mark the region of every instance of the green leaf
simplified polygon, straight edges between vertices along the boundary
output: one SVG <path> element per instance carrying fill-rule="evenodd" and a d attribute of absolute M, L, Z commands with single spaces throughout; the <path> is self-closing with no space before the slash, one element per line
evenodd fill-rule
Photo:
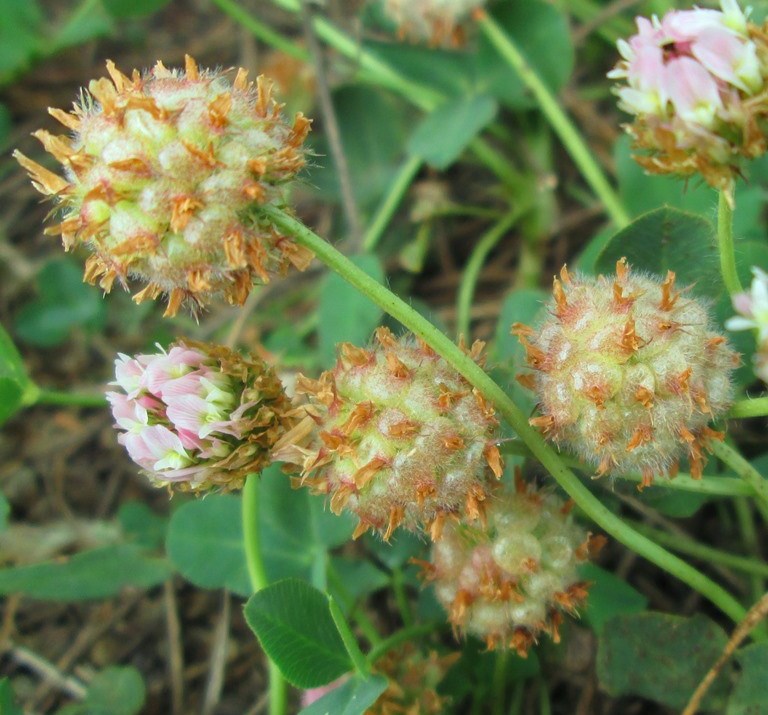
<path fill-rule="evenodd" d="M 0 715 L 23 715 L 23 711 L 16 703 L 10 680 L 7 678 L 2 678 L 0 681 Z"/>
<path fill-rule="evenodd" d="M 352 669 L 352 663 L 332 618 L 327 597 L 320 591 L 297 579 L 286 579 L 270 586 L 253 595 L 245 606 L 246 621 L 257 636 L 264 650 L 280 669 L 287 681 L 300 688 L 314 688 L 328 683 Z"/>
<path fill-rule="evenodd" d="M 55 259 L 48 262 L 39 273 L 37 280 L 39 296 L 21 308 L 16 317 L 16 332 L 21 339 L 30 344 L 40 347 L 52 347 L 65 341 L 73 328 L 79 326 L 95 332 L 103 326 L 106 313 L 105 304 L 98 290 L 83 283 L 80 267 L 68 259 Z"/>
<path fill-rule="evenodd" d="M 284 475 L 277 464 L 262 472 L 259 488 L 259 502 L 258 506 L 260 537 L 265 568 L 270 581 L 293 577 L 309 580 L 318 576 L 316 569 L 320 568 L 324 571 L 327 550 L 347 542 L 351 537 L 356 521 L 352 516 L 346 513 L 340 516 L 332 514 L 326 505 L 324 497 L 312 495 L 308 488 L 292 489 L 288 476 Z"/>
<path fill-rule="evenodd" d="M 168 522 L 167 518 L 154 513 L 145 503 L 136 501 L 127 501 L 120 506 L 117 516 L 123 531 L 128 540 L 147 549 L 156 549 L 161 547 L 165 539 Z"/>
<path fill-rule="evenodd" d="M 589 590 L 589 597 L 582 613 L 582 618 L 596 633 L 600 632 L 606 622 L 616 615 L 643 612 L 647 606 L 648 601 L 647 597 L 637 591 L 623 580 L 611 573 L 593 564 L 584 564 L 579 569 L 579 575 L 591 583 Z"/>
<path fill-rule="evenodd" d="M 146 16 L 154 13 L 166 6 L 171 0 L 103 0 L 103 3 L 108 13 L 118 19 L 136 18 Z"/>
<path fill-rule="evenodd" d="M 183 504 L 171 516 L 166 541 L 167 554 L 174 567 L 188 580 L 197 586 L 205 588 L 226 588 L 242 596 L 252 593 L 244 552 L 241 510 L 241 499 L 238 495 L 214 495 Z"/>
<path fill-rule="evenodd" d="M 0 594 L 21 593 L 32 598 L 54 601 L 74 601 L 103 598 L 117 594 L 126 586 L 149 588 L 163 582 L 171 573 L 168 563 L 163 559 L 147 556 L 139 546 L 122 544 L 108 546 L 79 553 L 73 556 L 37 564 L 0 569 Z"/>
<path fill-rule="evenodd" d="M 43 15 L 36 0 L 3 0 L 0 16 L 0 86 L 8 83 L 18 73 L 27 68 L 40 53 L 43 43 Z"/>
<path fill-rule="evenodd" d="M 0 103 L 0 150 L 6 147 L 12 127 L 12 121 L 10 113 L 6 106 L 2 103 Z"/>
<path fill-rule="evenodd" d="M 10 504 L 4 494 L 0 493 L 0 532 L 6 529 L 8 522 L 8 518 L 10 514 L 11 508 Z"/>
<path fill-rule="evenodd" d="M 322 364 L 329 366 L 336 361 L 336 345 L 341 342 L 350 342 L 359 346 L 368 343 L 381 318 L 382 310 L 333 271 L 327 275 L 322 285 L 319 306 L 319 331 L 320 353 Z M 384 280 L 384 271 L 378 258 L 373 255 L 361 255 L 350 258 L 355 265 L 381 284 Z"/>
<path fill-rule="evenodd" d="M 348 606 L 352 606 L 356 600 L 386 587 L 389 583 L 390 579 L 389 575 L 367 560 L 354 559 L 343 557 L 332 557 L 331 564 L 340 584 L 339 588 L 332 588 L 332 592 L 337 601 Z"/>
<path fill-rule="evenodd" d="M 4 328 L 0 324 L 0 425 L 16 413 L 25 401 L 25 394 L 34 388 L 28 376 L 22 359 L 13 341 Z"/>
<path fill-rule="evenodd" d="M 632 268 L 647 271 L 663 277 L 669 269 L 676 273 L 678 287 L 691 286 L 691 292 L 700 296 L 715 298 L 723 292 L 716 252 L 713 248 L 714 228 L 710 222 L 699 216 L 668 207 L 664 207 L 645 214 L 614 235 L 598 257 L 595 268 L 599 273 L 615 274 L 615 263 L 625 256 Z"/>
<path fill-rule="evenodd" d="M 298 715 L 364 715 L 387 688 L 387 679 L 381 676 L 374 675 L 368 678 L 354 677 L 335 688 L 320 699 L 300 711 Z"/>
<path fill-rule="evenodd" d="M 142 676 L 135 667 L 109 667 L 97 674 L 90 684 L 83 704 L 84 708 L 84 715 L 136 715 L 140 713 L 145 703 L 146 695 L 146 689 Z"/>
<path fill-rule="evenodd" d="M 78 2 L 71 13 L 65 20 L 61 27 L 56 30 L 51 38 L 49 52 L 57 52 L 68 47 L 75 46 L 96 38 L 110 34 L 115 28 L 114 20 L 107 12 L 101 0 L 86 0 L 82 2 Z"/>
<path fill-rule="evenodd" d="M 768 643 L 755 643 L 737 651 L 736 658 L 741 667 L 741 673 L 729 698 L 726 715 L 768 715 L 768 658 Z"/>
<path fill-rule="evenodd" d="M 637 695 L 680 709 L 686 704 L 701 680 L 721 654 L 727 642 L 727 637 L 723 630 L 703 615 L 688 618 L 653 612 L 617 616 L 605 623 L 599 638 L 597 665 L 598 678 L 602 687 L 612 696 Z M 723 704 L 724 693 L 727 689 L 728 669 L 713 684 L 705 701 L 705 709 L 719 709 Z"/>
<path fill-rule="evenodd" d="M 574 51 L 567 17 L 550 2 L 543 0 L 526 0 L 522 2 L 497 3 L 491 11 L 497 21 L 515 43 L 542 80 L 555 92 L 565 85 L 573 70 L 574 64 Z M 535 106 L 535 101 L 519 78 L 500 57 L 497 51 L 485 37 L 481 37 L 475 61 L 477 82 L 475 92 L 489 92 L 509 106 L 517 109 Z"/>
<path fill-rule="evenodd" d="M 407 144 L 409 154 L 423 159 L 436 169 L 443 170 L 452 165 L 459 157 L 467 146 L 494 118 L 498 109 L 496 101 L 490 95 L 475 95 L 451 99 L 442 104 L 420 122 Z"/>

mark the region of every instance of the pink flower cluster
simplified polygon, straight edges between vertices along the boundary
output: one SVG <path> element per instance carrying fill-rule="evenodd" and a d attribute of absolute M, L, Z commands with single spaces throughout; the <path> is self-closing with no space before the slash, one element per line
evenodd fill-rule
<path fill-rule="evenodd" d="M 116 380 L 111 383 L 122 390 L 107 393 L 117 428 L 122 430 L 117 440 L 125 446 L 130 456 L 156 484 L 181 483 L 185 489 L 196 489 L 211 483 L 223 485 L 228 481 L 220 474 L 233 464 L 232 455 L 246 439 L 253 422 L 246 415 L 255 405 L 255 401 L 244 401 L 246 384 L 240 384 L 222 370 L 222 363 L 203 346 L 180 343 L 161 353 L 131 357 L 121 354 L 116 361 Z"/>
<path fill-rule="evenodd" d="M 732 297 L 733 306 L 738 315 L 733 317 L 726 321 L 726 328 L 733 331 L 748 330 L 756 330 L 757 350 L 754 356 L 755 373 L 762 380 L 768 384 L 768 273 L 757 267 L 752 267 L 753 280 L 748 292 L 739 293 Z"/>
<path fill-rule="evenodd" d="M 721 11 L 697 8 L 690 10 L 668 12 L 662 19 L 637 17 L 638 33 L 627 41 L 619 40 L 618 47 L 623 59 L 608 77 L 627 81 L 617 89 L 621 109 L 645 119 L 661 120 L 672 133 L 679 148 L 696 148 L 705 139 L 708 151 L 720 162 L 730 160 L 729 131 L 742 129 L 745 122 L 745 100 L 757 94 L 764 86 L 765 68 L 745 15 L 735 0 L 721 0 Z"/>

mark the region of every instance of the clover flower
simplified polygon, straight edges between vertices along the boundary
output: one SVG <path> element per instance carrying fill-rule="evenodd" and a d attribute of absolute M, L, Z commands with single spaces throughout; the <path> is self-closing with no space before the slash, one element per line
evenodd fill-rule
<path fill-rule="evenodd" d="M 110 384 L 121 389 L 106 393 L 119 433 L 118 441 L 156 486 L 174 486 L 182 491 L 198 491 L 217 487 L 227 490 L 240 489 L 248 473 L 260 471 L 271 463 L 271 450 L 277 441 L 293 424 L 294 413 L 277 376 L 264 362 L 255 358 L 245 358 L 227 348 L 180 340 L 167 351 L 131 357 L 121 354 L 116 361 L 116 380 Z"/>
<path fill-rule="evenodd" d="M 748 330 L 756 330 L 758 348 L 754 358 L 755 372 L 761 380 L 768 383 L 768 273 L 757 267 L 752 267 L 753 278 L 749 292 L 738 293 L 732 297 L 733 307 L 739 315 L 733 317 L 727 320 L 725 324 L 726 328 L 733 331 Z"/>
<path fill-rule="evenodd" d="M 84 244 L 93 252 L 86 264 L 85 279 L 109 292 L 116 279 L 126 287 L 131 277 L 145 286 L 133 296 L 137 303 L 164 294 L 168 296 L 166 315 L 174 315 L 185 300 L 193 310 L 220 295 L 235 305 L 244 303 L 254 281 L 267 282 L 273 274 L 283 274 L 291 265 L 304 269 L 312 254 L 253 213 L 256 206 L 284 204 L 287 186 L 304 164 L 302 145 L 311 124 L 299 113 L 288 126 L 271 96 L 271 83 L 261 76 L 254 85 L 241 68 L 231 82 L 226 72 L 202 69 L 187 55 L 185 71 L 168 69 L 159 61 L 148 73 L 125 76 L 109 61 L 106 66 L 111 79 L 92 80 L 71 113 L 51 108 L 50 113 L 71 132 L 71 136 L 56 136 L 42 129 L 34 134 L 63 166 L 65 177 L 57 175 L 17 151 L 13 154 L 29 173 L 37 190 L 55 199 L 62 219 L 45 233 L 61 234 L 65 250 Z"/>
<path fill-rule="evenodd" d="M 634 140 L 634 146 L 645 153 L 634 158 L 651 173 L 672 173 L 684 176 L 700 173 L 709 184 L 731 194 L 741 158 L 755 158 L 765 153 L 767 147 L 762 124 L 768 110 L 765 95 L 765 79 L 768 74 L 768 34 L 750 22 L 735 0 L 721 0 L 721 10 L 700 9 L 669 11 L 662 19 L 637 17 L 638 33 L 626 41 L 621 39 L 617 45 L 622 58 L 608 76 L 626 82 L 616 88 L 620 108 L 634 116 L 634 121 L 625 127 Z"/>
<path fill-rule="evenodd" d="M 410 39 L 416 42 L 427 42 L 433 45 L 459 46 L 465 42 L 465 23 L 472 13 L 485 5 L 486 0 L 383 0 L 384 11 L 398 27 L 398 31 L 401 37 Z"/>

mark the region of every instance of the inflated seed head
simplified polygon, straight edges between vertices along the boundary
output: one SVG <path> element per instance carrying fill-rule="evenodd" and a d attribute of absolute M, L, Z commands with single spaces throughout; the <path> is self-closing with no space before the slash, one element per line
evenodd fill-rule
<path fill-rule="evenodd" d="M 416 42 L 427 42 L 434 45 L 458 46 L 464 44 L 465 36 L 464 26 L 473 12 L 478 10 L 486 4 L 486 0 L 383 0 L 384 11 L 398 27 L 400 36 Z"/>
<path fill-rule="evenodd" d="M 86 264 L 85 279 L 109 291 L 117 278 L 126 288 L 131 277 L 144 286 L 133 297 L 138 302 L 164 294 L 168 297 L 167 315 L 173 315 L 186 300 L 194 310 L 221 294 L 228 302 L 242 305 L 255 282 L 267 282 L 272 274 L 283 274 L 291 264 L 303 270 L 313 256 L 269 223 L 252 215 L 258 206 L 284 204 L 287 186 L 304 164 L 302 145 L 311 123 L 298 113 L 292 125 L 286 123 L 271 95 L 271 82 L 260 76 L 254 86 L 241 68 L 232 80 L 227 72 L 200 69 L 188 55 L 185 70 L 168 70 L 160 61 L 145 75 L 135 71 L 130 78 L 119 72 L 111 61 L 106 63 L 110 77 L 92 81 L 70 113 L 51 108 L 50 113 L 71 132 L 71 136 L 56 136 L 42 129 L 34 134 L 64 168 L 63 178 L 17 152 L 13 154 L 29 173 L 37 190 L 56 199 L 62 220 L 45 233 L 61 234 L 65 250 L 83 244 L 93 252 Z"/>
<path fill-rule="evenodd" d="M 554 282 L 554 297 L 548 308 L 549 317 L 535 330 L 519 324 L 512 327 L 526 349 L 528 364 L 535 372 L 521 377 L 521 382 L 537 394 L 541 414 L 530 421 L 549 438 L 566 447 L 597 468 L 597 474 L 642 473 L 642 486 L 650 485 L 654 477 L 666 473 L 674 477 L 680 457 L 687 456 L 693 477 L 701 476 L 708 441 L 723 437 L 707 425 L 726 412 L 734 396 L 730 377 L 740 358 L 714 328 L 707 307 L 675 286 L 675 276 L 670 270 L 664 280 L 632 272 L 624 259 L 618 261 L 616 276 L 573 276 L 564 268 Z"/>
<path fill-rule="evenodd" d="M 410 530 L 428 529 L 432 538 L 438 538 L 446 518 L 480 518 L 494 478 L 501 476 L 501 459 L 495 443 L 497 424 L 492 407 L 449 365 L 425 345 L 407 335 L 397 340 L 386 328 L 377 329 L 375 346 L 366 349 L 342 343 L 335 369 L 325 372 L 317 382 L 301 377 L 296 390 L 309 395 L 312 403 L 309 407 L 318 425 L 319 444 L 306 454 L 301 482 L 330 497 L 331 508 L 337 513 L 346 508 L 360 518 L 356 536 L 371 528 L 387 539 L 399 524 Z M 478 359 L 483 344 L 475 344 L 470 354 Z"/>
<path fill-rule="evenodd" d="M 231 490 L 241 488 L 248 473 L 261 471 L 271 463 L 273 446 L 299 421 L 278 377 L 263 361 L 255 357 L 246 358 L 224 347 L 183 340 L 158 353 L 134 356 L 120 355 L 116 361 L 116 379 L 112 384 L 120 390 L 106 393 L 120 434 L 117 440 L 125 446 L 130 456 L 156 486 L 174 487 L 180 491 Z"/>
<path fill-rule="evenodd" d="M 450 622 L 459 632 L 476 636 L 484 641 L 489 649 L 509 648 L 524 656 L 543 631 L 559 642 L 558 626 L 562 621 L 562 612 L 574 613 L 586 597 L 586 584 L 578 578 L 577 566 L 603 545 L 603 537 L 592 537 L 572 521 L 569 505 L 552 493 L 525 486 L 518 480 L 516 492 L 493 495 L 487 507 L 487 523 L 483 526 L 474 526 L 459 522 L 446 525 L 442 538 L 432 546 L 431 563 L 424 565 L 424 576 L 433 583 L 436 597 L 448 613 Z"/>

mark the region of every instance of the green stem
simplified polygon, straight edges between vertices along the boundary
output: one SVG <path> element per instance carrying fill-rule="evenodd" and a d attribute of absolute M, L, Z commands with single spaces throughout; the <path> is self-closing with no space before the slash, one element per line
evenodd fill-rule
<path fill-rule="evenodd" d="M 260 483 L 258 474 L 248 474 L 242 495 L 242 515 L 243 537 L 247 569 L 253 591 L 257 592 L 266 587 L 269 583 L 262 558 L 259 534 L 258 503 L 259 487 Z M 287 706 L 287 685 L 279 669 L 265 653 L 268 665 L 269 691 L 269 715 L 285 715 Z"/>
<path fill-rule="evenodd" d="M 754 490 L 755 501 L 757 508 L 768 522 L 768 482 L 745 458 L 729 445 L 724 442 L 713 440 L 710 445 L 710 449 L 720 461 L 731 469 Z"/>
<path fill-rule="evenodd" d="M 294 42 L 286 38 L 258 19 L 244 10 L 236 0 L 212 0 L 222 11 L 264 43 L 298 60 L 307 62 L 311 61 L 309 53 Z"/>
<path fill-rule="evenodd" d="M 105 407 L 107 403 L 104 393 L 93 393 L 83 392 L 83 393 L 59 391 L 46 389 L 40 389 L 33 403 L 40 404 L 86 407 Z"/>
<path fill-rule="evenodd" d="M 492 711 L 493 715 L 504 715 L 504 706 L 506 699 L 506 675 L 508 659 L 508 652 L 505 650 L 498 650 L 495 655 L 495 663 L 493 679 L 493 696 Z"/>
<path fill-rule="evenodd" d="M 413 625 L 413 617 L 411 607 L 405 588 L 404 572 L 399 568 L 394 568 L 392 575 L 392 584 L 397 605 L 405 627 L 409 627 Z"/>
<path fill-rule="evenodd" d="M 328 600 L 330 612 L 340 636 L 356 670 L 363 678 L 367 678 L 370 674 L 370 666 L 359 646 L 355 637 L 341 611 L 332 596 L 328 595 Z"/>
<path fill-rule="evenodd" d="M 531 66 L 512 39 L 489 14 L 484 14 L 478 23 L 481 30 L 534 96 L 541 110 L 560 139 L 587 182 L 601 201 L 611 219 L 617 228 L 622 228 L 630 223 L 630 218 L 613 188 L 611 186 L 587 145 L 550 90 Z"/>
<path fill-rule="evenodd" d="M 680 473 L 673 479 L 666 479 L 655 482 L 652 488 L 657 487 L 716 496 L 754 496 L 754 489 L 739 478 L 725 476 L 707 477 L 696 479 L 685 473 Z M 517 440 L 503 443 L 502 452 L 524 456 L 531 456 L 530 450 L 522 443 Z M 561 455 L 562 462 L 571 468 L 581 471 L 586 471 L 590 469 L 577 459 L 566 455 Z M 642 475 L 638 473 L 623 473 L 615 476 L 616 479 L 641 483 L 643 479 Z"/>
<path fill-rule="evenodd" d="M 417 157 L 411 157 L 404 162 L 390 187 L 388 192 L 373 218 L 368 229 L 363 238 L 363 250 L 369 252 L 374 249 L 390 222 L 405 193 L 422 166 L 422 160 Z"/>
<path fill-rule="evenodd" d="M 464 270 L 459 288 L 457 302 L 457 334 L 470 338 L 470 311 L 479 274 L 488 255 L 507 232 L 516 222 L 522 212 L 520 208 L 516 208 L 508 212 L 504 217 L 487 231 L 477 243 Z"/>
<path fill-rule="evenodd" d="M 719 194 L 717 225 L 717 235 L 721 272 L 724 284 L 730 296 L 743 291 L 737 272 L 735 256 L 735 248 L 733 232 L 733 210 L 729 202 L 725 191 L 721 190 Z"/>
<path fill-rule="evenodd" d="M 620 518 L 603 505 L 562 461 L 559 456 L 528 423 L 528 418 L 483 369 L 426 319 L 296 219 L 273 206 L 261 207 L 262 216 L 283 232 L 294 237 L 297 242 L 313 251 L 317 257 L 364 295 L 428 344 L 487 398 L 526 444 L 534 456 L 590 519 L 619 541 L 643 557 L 675 576 L 708 599 L 737 623 L 745 616 L 746 611 L 739 602 L 719 585 L 691 566 L 627 526 Z"/>
<path fill-rule="evenodd" d="M 331 559 L 328 564 L 328 578 L 337 593 L 344 599 L 346 608 L 349 612 L 351 617 L 368 640 L 372 646 L 378 644 L 382 639 L 374 625 L 361 606 L 355 604 Z"/>
<path fill-rule="evenodd" d="M 401 629 L 372 648 L 366 657 L 368 664 L 374 664 L 381 657 L 394 648 L 403 643 L 421 636 L 428 635 L 445 625 L 444 622 L 437 622 L 436 621 L 415 625 Z"/>
<path fill-rule="evenodd" d="M 670 534 L 662 530 L 637 522 L 630 522 L 635 529 L 656 541 L 667 546 L 673 550 L 699 559 L 706 563 L 714 563 L 739 570 L 749 574 L 768 577 L 768 565 L 751 558 L 732 554 L 700 543 L 692 539 L 688 539 L 676 534 Z"/>
<path fill-rule="evenodd" d="M 735 402 L 728 414 L 729 418 L 747 418 L 768 416 L 768 397 L 760 397 L 756 398 L 739 400 Z"/>
<path fill-rule="evenodd" d="M 741 533 L 744 544 L 752 553 L 758 553 L 758 535 L 754 519 L 754 514 L 749 501 L 742 497 L 733 500 L 733 505 Z M 765 592 L 763 579 L 758 575 L 753 573 L 750 576 L 752 590 L 751 597 L 753 601 L 757 601 Z"/>

